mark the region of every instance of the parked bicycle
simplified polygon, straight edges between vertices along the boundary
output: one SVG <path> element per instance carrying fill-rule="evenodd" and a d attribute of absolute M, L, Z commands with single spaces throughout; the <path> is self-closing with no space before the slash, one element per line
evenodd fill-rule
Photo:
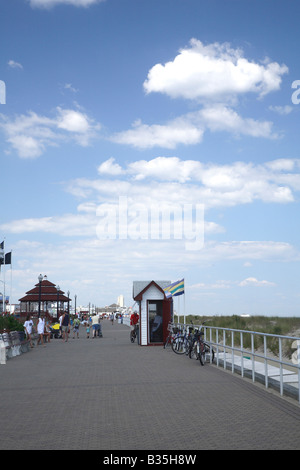
<path fill-rule="evenodd" d="M 173 351 L 177 354 L 181 355 L 185 354 L 192 358 L 196 358 L 203 367 L 207 361 L 213 362 L 215 354 L 214 349 L 210 345 L 210 344 L 203 339 L 204 333 L 202 330 L 204 326 L 205 321 L 199 328 L 194 328 L 194 325 L 190 326 L 183 326 L 179 328 L 175 328 L 172 323 L 172 330 L 169 334 L 164 347 L 167 347 L 170 343 Z M 171 325 L 170 328 L 171 331 Z"/>
<path fill-rule="evenodd" d="M 184 326 L 181 331 L 179 330 L 177 334 L 175 336 L 172 343 L 172 350 L 177 354 L 189 354 L 190 346 L 191 348 L 192 334 L 193 328 Z"/>
<path fill-rule="evenodd" d="M 188 352 L 189 358 L 193 358 L 198 359 L 197 350 L 197 341 L 199 333 L 199 332 L 198 328 L 195 328 L 191 343 L 190 342 L 189 354 Z"/>
<path fill-rule="evenodd" d="M 176 334 L 178 333 L 178 328 L 173 325 L 175 324 L 170 322 L 168 325 L 167 330 L 168 328 L 168 336 L 163 346 L 165 350 L 168 347 L 172 346 L 172 344 Z"/>
<path fill-rule="evenodd" d="M 210 362 L 214 362 L 214 355 L 215 355 L 213 347 L 211 347 L 203 338 L 205 332 L 201 331 L 203 327 L 205 322 L 194 332 L 193 343 L 189 353 L 190 358 L 194 357 L 199 360 L 200 365 L 204 366 L 209 357 Z"/>

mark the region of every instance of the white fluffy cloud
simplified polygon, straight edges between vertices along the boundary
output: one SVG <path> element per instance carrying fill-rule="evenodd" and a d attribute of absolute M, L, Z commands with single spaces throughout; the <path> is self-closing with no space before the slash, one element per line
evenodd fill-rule
<path fill-rule="evenodd" d="M 258 164 L 238 162 L 226 165 L 201 163 L 195 160 L 181 160 L 177 157 L 159 157 L 149 161 L 141 160 L 129 163 L 123 167 L 110 158 L 102 163 L 98 168 L 99 177 L 95 179 L 79 178 L 65 185 L 65 190 L 81 199 L 76 212 L 55 216 L 47 216 L 40 218 L 27 218 L 1 223 L 0 228 L 4 233 L 45 233 L 66 236 L 97 237 L 104 220 L 101 214 L 118 214 L 120 207 L 120 198 L 126 201 L 128 222 L 132 230 L 141 233 L 143 223 L 147 230 L 146 238 L 151 238 L 148 231 L 153 227 L 148 223 L 152 218 L 152 208 L 159 208 L 162 214 L 179 208 L 184 215 L 185 207 L 204 208 L 204 220 L 199 216 L 195 221 L 195 229 L 199 234 L 201 229 L 207 238 L 225 231 L 219 223 L 209 220 L 209 211 L 213 208 L 232 207 L 257 201 L 285 204 L 295 201 L 295 193 L 300 190 L 300 160 L 275 161 Z M 236 259 L 240 257 L 246 260 L 269 256 L 282 258 L 291 255 L 291 246 L 285 243 L 245 241 L 213 244 L 206 239 L 205 256 L 209 259 Z M 172 238 L 176 230 L 182 229 L 182 219 L 174 219 Z M 145 219 L 140 214 L 147 214 Z M 120 235 L 116 232 L 116 239 Z M 112 223 L 118 222 L 116 218 Z"/>
<path fill-rule="evenodd" d="M 245 287 L 266 287 L 275 286 L 276 284 L 270 281 L 264 280 L 260 281 L 253 277 L 250 277 L 242 281 L 223 280 L 219 280 L 215 282 L 210 284 L 204 283 L 199 283 L 189 286 L 190 289 L 195 290 L 208 290 L 206 291 L 212 290 L 214 291 L 220 289 L 228 289 L 236 287 L 234 286 Z"/>
<path fill-rule="evenodd" d="M 77 7 L 88 7 L 101 2 L 106 1 L 104 0 L 29 0 L 31 7 L 35 8 L 51 8 L 57 5 L 63 4 L 66 5 L 71 5 Z"/>
<path fill-rule="evenodd" d="M 17 115 L 14 119 L 10 119 L 4 115 L 0 115 L 0 129 L 2 129 L 10 146 L 16 151 L 21 158 L 35 158 L 41 155 L 48 146 L 55 146 L 65 141 L 71 140 L 82 146 L 87 146 L 96 135 L 100 128 L 100 125 L 96 123 L 84 113 L 78 110 L 64 109 L 57 107 L 56 114 L 54 118 L 39 115 L 31 111 L 26 115 Z"/>
<path fill-rule="evenodd" d="M 243 287 L 247 287 L 251 286 L 256 287 L 264 287 L 273 286 L 276 284 L 274 283 L 266 280 L 262 280 L 260 281 L 253 277 L 250 277 L 244 280 L 239 283 L 239 286 Z"/>
<path fill-rule="evenodd" d="M 287 66 L 265 60 L 264 63 L 259 64 L 244 58 L 242 49 L 232 49 L 228 43 L 221 44 L 217 43 L 206 45 L 196 39 L 191 39 L 189 48 L 181 49 L 175 59 L 163 65 L 158 63 L 149 71 L 147 79 L 144 83 L 146 93 L 157 92 L 164 93 L 173 98 L 182 97 L 188 99 L 211 100 L 226 101 L 235 96 L 250 92 L 262 96 L 268 93 L 279 89 L 283 74 L 288 72 Z"/>
<path fill-rule="evenodd" d="M 252 118 L 243 118 L 234 110 L 226 106 L 220 105 L 215 105 L 213 106 L 205 106 L 198 114 L 198 118 L 205 128 L 208 128 L 211 132 L 221 131 L 225 131 L 235 135 L 242 135 L 254 137 L 275 138 L 278 136 L 272 131 L 273 122 L 256 120 Z"/>
<path fill-rule="evenodd" d="M 269 109 L 272 111 L 281 115 L 286 115 L 290 114 L 293 110 L 293 107 L 288 105 L 284 105 L 286 106 L 269 106 Z"/>
<path fill-rule="evenodd" d="M 111 137 L 111 140 L 117 143 L 130 145 L 139 148 L 146 148 L 159 147 L 173 149 L 179 144 L 188 145 L 193 145 L 201 142 L 204 130 L 197 123 L 193 123 L 189 118 L 184 116 L 171 121 L 164 125 L 152 124 L 154 125 L 148 125 L 144 124 L 139 120 L 134 123 L 133 128 L 116 134 Z"/>
<path fill-rule="evenodd" d="M 106 180 L 94 180 L 78 179 L 75 184 L 76 190 L 84 194 L 89 194 L 91 190 L 102 195 L 113 195 L 117 184 L 119 195 L 131 194 L 139 200 L 155 198 L 156 193 L 158 200 L 165 200 L 195 202 L 204 203 L 207 208 L 214 207 L 221 207 L 249 203 L 259 200 L 266 202 L 287 203 L 294 201 L 294 191 L 300 191 L 300 159 L 281 159 L 259 164 L 240 162 L 235 162 L 231 164 L 219 164 L 205 163 L 195 160 L 182 160 L 177 157 L 161 157 L 150 160 L 139 160 L 129 163 L 124 169 L 111 158 L 100 165 L 102 177 L 123 175 L 123 179 L 113 183 Z M 157 181 L 153 190 L 153 180 Z"/>
<path fill-rule="evenodd" d="M 273 123 L 265 120 L 241 116 L 233 106 L 237 104 L 239 96 L 250 92 L 260 97 L 280 88 L 282 77 L 288 70 L 286 66 L 273 62 L 256 63 L 245 58 L 242 51 L 238 49 L 234 50 L 227 44 L 216 43 L 205 46 L 199 40 L 193 39 L 189 48 L 182 49 L 174 60 L 164 65 L 158 64 L 150 70 L 144 86 L 147 93 L 156 92 L 164 93 L 174 98 L 183 98 L 194 101 L 197 106 L 201 103 L 201 109 L 184 114 L 164 123 L 145 124 L 138 118 L 129 129 L 114 133 L 108 138 L 115 143 L 129 145 L 137 148 L 146 149 L 156 147 L 174 149 L 179 145 L 195 145 L 202 142 L 205 132 L 227 132 L 234 136 L 249 136 L 255 138 L 277 138 L 278 134 L 273 129 Z M 42 154 L 49 145 L 56 145 L 64 139 L 71 138 L 84 147 L 101 127 L 80 110 L 62 109 L 58 107 L 56 118 L 50 118 L 31 112 L 27 115 L 17 116 L 14 120 L 3 117 L 0 124 L 7 136 L 7 140 L 22 158 L 34 158 Z M 33 6 L 54 6 L 60 0 L 32 0 Z M 68 0 L 69 3 L 78 6 L 88 6 L 93 0 Z M 76 91 L 69 83 L 68 89 Z M 286 107 L 284 112 L 288 112 L 290 107 Z M 11 66 L 15 66 L 15 62 L 11 61 Z M 65 4 L 67 0 L 61 0 Z"/>
<path fill-rule="evenodd" d="M 234 110 L 229 107 L 222 104 L 216 104 L 209 106 L 205 106 L 201 110 L 184 115 L 173 120 L 164 125 L 148 125 L 144 124 L 140 121 L 136 121 L 131 129 L 117 133 L 110 138 L 116 143 L 130 145 L 137 148 L 150 148 L 157 147 L 173 149 L 180 145 L 194 145 L 201 142 L 205 131 L 217 132 L 224 131 L 236 136 L 248 136 L 258 138 L 278 138 L 277 134 L 273 132 L 273 124 L 269 121 L 256 120 L 252 118 L 243 118 Z"/>
<path fill-rule="evenodd" d="M 47 275 L 50 281 L 60 285 L 63 290 L 70 289 L 72 297 L 77 293 L 79 302 L 88 304 L 91 299 L 95 299 L 95 291 L 103 304 L 110 298 L 112 303 L 120 292 L 125 295 L 126 305 L 132 305 L 132 279 L 149 279 L 149 272 L 161 279 L 173 273 L 175 279 L 178 272 L 186 272 L 196 266 L 221 260 L 250 259 L 278 260 L 285 261 L 297 258 L 297 254 L 294 248 L 288 244 L 265 242 L 253 242 L 248 252 L 247 245 L 234 242 L 225 244 L 213 242 L 206 244 L 203 250 L 189 253 L 182 249 L 182 240 L 150 241 L 145 249 L 145 240 L 99 240 L 90 237 L 80 240 L 80 243 L 64 239 L 54 245 L 49 242 L 19 240 L 14 246 L 14 277 L 13 296 L 17 299 L 23 296 L 30 286 L 37 282 L 37 277 L 40 272 Z M 220 280 L 209 284 L 187 285 L 188 291 L 194 294 L 210 291 L 218 291 L 219 295 L 230 288 L 239 287 L 235 281 L 224 281 Z"/>
<path fill-rule="evenodd" d="M 118 164 L 114 163 L 114 158 L 110 158 L 99 165 L 98 170 L 98 172 L 101 176 L 102 174 L 111 175 L 119 175 L 123 173 L 123 171 L 122 167 Z"/>
<path fill-rule="evenodd" d="M 9 67 L 15 69 L 23 69 L 23 68 L 22 64 L 13 60 L 9 60 L 8 63 Z"/>
<path fill-rule="evenodd" d="M 222 44 L 216 43 L 205 45 L 196 39 L 192 39 L 189 47 L 180 50 L 178 55 L 173 60 L 163 65 L 157 64 L 151 68 L 143 85 L 147 94 L 155 92 L 165 94 L 174 99 L 179 98 L 193 101 L 194 105 L 202 107 L 198 111 L 187 113 L 164 124 L 145 124 L 139 119 L 133 124 L 132 128 L 115 134 L 110 138 L 115 142 L 139 148 L 159 147 L 172 149 L 180 145 L 194 145 L 202 142 L 205 131 L 217 132 L 224 131 L 236 136 L 249 136 L 257 138 L 277 138 L 278 136 L 273 130 L 273 122 L 241 116 L 235 108 L 238 104 L 239 97 L 250 94 L 260 98 L 269 93 L 279 90 L 282 80 L 282 76 L 288 72 L 288 67 L 265 59 L 261 64 L 245 58 L 242 50 L 232 48 L 226 43 Z M 285 112 L 290 111 L 286 107 Z"/>
<path fill-rule="evenodd" d="M 105 279 L 113 294 L 116 289 L 131 298 L 130 290 L 133 278 L 145 279 L 150 273 L 160 279 L 167 275 L 188 272 L 193 269 L 221 262 L 235 262 L 249 266 L 260 260 L 271 262 L 294 262 L 300 259 L 299 251 L 290 243 L 284 241 L 260 240 L 220 241 L 220 234 L 226 230 L 216 221 L 210 220 L 210 208 L 232 207 L 257 201 L 270 201 L 274 203 L 292 203 L 300 189 L 300 160 L 282 159 L 260 164 L 237 162 L 225 165 L 200 162 L 196 160 L 182 160 L 177 157 L 161 157 L 151 160 L 139 160 L 121 165 L 111 157 L 99 165 L 97 178 L 79 178 L 64 185 L 65 190 L 79 198 L 77 209 L 73 213 L 13 220 L 0 224 L 0 231 L 7 234 L 17 234 L 19 241 L 13 248 L 15 262 L 13 278 L 20 279 L 21 292 L 28 289 L 28 278 L 34 279 L 39 271 L 47 274 L 50 280 L 66 286 L 82 296 L 92 295 L 95 290 L 103 288 L 107 296 L 111 294 L 101 279 Z M 148 221 L 149 209 L 152 205 L 162 211 L 189 204 L 204 203 L 204 242 L 200 249 L 193 251 L 186 249 L 186 236 L 177 239 L 173 236 L 178 227 L 174 217 L 173 230 L 169 238 L 162 239 L 162 230 L 157 238 L 152 237 L 152 231 L 144 232 L 143 222 L 149 229 Z M 200 281 L 191 292 L 227 292 L 229 288 L 238 288 L 244 293 L 247 287 L 266 287 L 274 285 L 265 274 L 245 278 L 241 281 Z M 117 213 L 120 195 L 128 199 L 128 236 L 122 240 L 120 236 L 125 226 L 123 218 L 115 219 L 118 226 L 115 238 L 100 238 L 99 231 L 107 221 L 100 213 Z M 73 276 L 80 266 L 80 279 L 85 279 L 84 287 Z M 49 242 L 51 233 L 56 238 L 55 246 Z M 198 231 L 202 223 L 200 218 L 194 226 Z M 139 210 L 146 213 L 147 219 L 139 216 Z M 64 280 L 64 284 L 57 277 L 57 272 Z M 22 234 L 29 240 L 21 240 Z M 147 235 L 143 240 L 139 234 Z M 69 278 L 74 281 L 66 283 Z"/>

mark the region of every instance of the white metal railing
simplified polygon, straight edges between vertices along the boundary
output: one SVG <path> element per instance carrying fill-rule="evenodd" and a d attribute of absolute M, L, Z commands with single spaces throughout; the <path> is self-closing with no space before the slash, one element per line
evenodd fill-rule
<path fill-rule="evenodd" d="M 297 395 L 300 404 L 300 338 L 296 337 L 279 335 L 253 331 L 216 327 L 203 325 L 204 335 L 204 340 L 214 347 L 215 351 L 215 361 L 218 367 L 221 363 L 224 369 L 230 369 L 230 363 L 232 373 L 239 371 L 243 378 L 246 372 L 251 375 L 253 383 L 258 379 L 259 375 L 264 376 L 263 380 L 266 388 L 270 387 L 271 381 L 274 386 L 274 379 L 272 379 L 269 372 L 271 367 L 277 367 L 278 369 L 280 395 L 282 396 L 284 392 L 284 382 L 293 383 L 293 396 Z M 294 350 L 290 361 L 283 356 L 283 347 L 284 343 L 291 342 L 289 350 Z M 272 354 L 267 346 L 275 339 L 278 343 L 278 350 L 276 355 Z M 255 341 L 257 337 L 263 338 L 260 341 L 261 345 L 258 351 L 255 347 Z M 189 325 L 187 324 L 183 327 L 190 327 L 199 328 L 201 325 Z M 250 347 L 245 347 L 245 344 L 249 343 L 249 334 L 250 336 Z M 263 366 L 262 373 L 257 371 Z M 273 377 L 277 375 L 273 369 Z"/>

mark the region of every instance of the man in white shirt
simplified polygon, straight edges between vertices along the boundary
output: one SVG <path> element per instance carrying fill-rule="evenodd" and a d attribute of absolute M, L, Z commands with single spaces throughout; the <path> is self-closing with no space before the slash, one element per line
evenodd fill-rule
<path fill-rule="evenodd" d="M 30 342 L 30 347 L 33 348 L 33 347 L 31 336 L 33 327 L 33 321 L 31 319 L 30 314 L 28 314 L 26 320 L 24 324 L 24 330 L 25 328 L 26 335 Z"/>

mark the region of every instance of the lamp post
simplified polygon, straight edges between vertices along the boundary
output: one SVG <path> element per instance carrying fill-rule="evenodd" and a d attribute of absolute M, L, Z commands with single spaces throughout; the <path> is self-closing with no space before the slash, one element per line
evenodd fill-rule
<path fill-rule="evenodd" d="M 70 291 L 67 292 L 68 300 L 68 314 L 69 316 L 70 308 L 70 300 L 69 299 Z"/>
<path fill-rule="evenodd" d="M 60 287 L 59 285 L 56 287 L 57 291 L 57 322 L 59 319 L 59 295 Z"/>
<path fill-rule="evenodd" d="M 75 295 L 75 316 L 76 314 L 76 307 L 77 295 Z"/>
<path fill-rule="evenodd" d="M 39 292 L 38 309 L 38 318 L 40 317 L 40 313 L 41 299 L 41 285 L 43 278 L 44 277 L 40 274 L 38 277 L 39 285 Z"/>

